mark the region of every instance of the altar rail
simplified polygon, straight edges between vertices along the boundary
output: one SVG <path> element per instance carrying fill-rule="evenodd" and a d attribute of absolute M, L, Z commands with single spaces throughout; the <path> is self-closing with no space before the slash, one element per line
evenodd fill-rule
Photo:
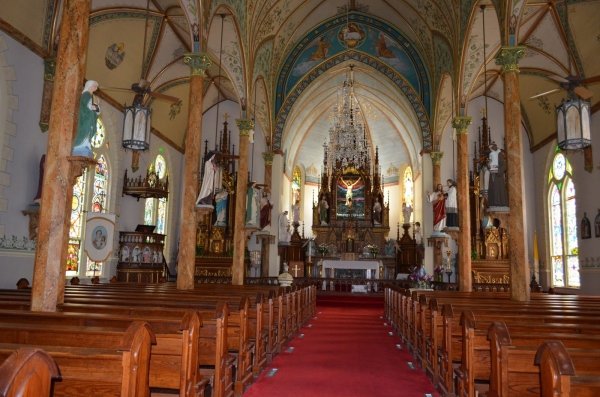
<path fill-rule="evenodd" d="M 352 285 L 363 285 L 371 288 L 367 288 L 370 293 L 378 292 L 381 293 L 385 287 L 391 287 L 410 288 L 410 283 L 405 280 L 371 279 L 373 278 L 316 278 L 298 277 L 293 279 L 293 285 L 300 286 L 315 285 L 318 291 L 343 292 L 352 292 Z M 245 283 L 251 285 L 277 285 L 278 281 L 277 277 L 246 277 Z"/>

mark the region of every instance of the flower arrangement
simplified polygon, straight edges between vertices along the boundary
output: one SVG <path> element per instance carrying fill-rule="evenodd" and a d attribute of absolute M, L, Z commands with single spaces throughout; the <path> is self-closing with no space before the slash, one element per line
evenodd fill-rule
<path fill-rule="evenodd" d="M 408 277 L 408 280 L 413 284 L 415 288 L 428 288 L 433 279 L 432 275 L 427 274 L 423 266 L 418 266 L 420 267 L 415 268 Z"/>
<path fill-rule="evenodd" d="M 326 244 L 323 243 L 318 246 L 318 252 L 322 255 L 320 256 L 325 256 L 328 252 L 329 249 L 328 248 Z"/>
<path fill-rule="evenodd" d="M 437 265 L 434 270 L 434 276 L 435 280 L 439 282 L 443 281 L 443 275 L 444 269 L 441 265 Z"/>
<path fill-rule="evenodd" d="M 366 248 L 373 258 L 375 258 L 379 251 L 379 249 L 377 245 L 373 244 L 368 244 L 366 247 Z"/>

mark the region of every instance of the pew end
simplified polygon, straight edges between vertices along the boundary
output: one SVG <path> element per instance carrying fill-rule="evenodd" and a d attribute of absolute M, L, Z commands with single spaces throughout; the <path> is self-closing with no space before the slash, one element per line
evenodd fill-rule
<path fill-rule="evenodd" d="M 541 379 L 541 397 L 600 396 L 600 359 L 600 349 L 567 349 L 562 342 L 553 340 L 544 342 L 537 351 L 534 363 L 540 367 Z"/>
<path fill-rule="evenodd" d="M 0 366 L 0 395 L 8 397 L 18 396 L 21 397 L 43 397 L 50 396 L 52 383 L 52 379 L 60 378 L 60 371 L 55 361 L 43 350 L 36 348 L 23 347 L 11 354 Z"/>

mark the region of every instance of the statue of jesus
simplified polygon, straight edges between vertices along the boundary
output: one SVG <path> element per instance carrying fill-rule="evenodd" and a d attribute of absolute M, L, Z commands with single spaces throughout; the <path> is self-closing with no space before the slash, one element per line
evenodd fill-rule
<path fill-rule="evenodd" d="M 346 188 L 346 202 L 352 202 L 353 198 L 353 187 L 357 185 L 361 178 L 359 177 L 352 183 L 348 181 L 344 180 L 344 178 L 340 176 L 340 180 L 342 183 Z"/>

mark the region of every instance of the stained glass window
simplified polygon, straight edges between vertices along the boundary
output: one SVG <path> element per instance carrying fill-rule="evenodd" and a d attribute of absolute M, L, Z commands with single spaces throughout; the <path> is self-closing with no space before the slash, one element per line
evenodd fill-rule
<path fill-rule="evenodd" d="M 301 194 L 302 180 L 302 176 L 301 169 L 297 166 L 295 166 L 293 171 L 292 178 L 292 184 L 291 182 L 292 190 L 292 200 L 291 204 L 293 205 L 297 202 L 301 202 L 302 199 Z"/>
<path fill-rule="evenodd" d="M 73 188 L 72 206 L 70 219 L 69 238 L 67 258 L 67 275 L 76 275 L 79 268 L 79 262 L 80 252 L 83 230 L 83 217 L 85 205 L 85 191 L 87 175 L 87 168 L 82 176 L 78 177 Z"/>
<path fill-rule="evenodd" d="M 160 180 L 163 180 L 167 173 L 166 166 L 166 162 L 164 158 L 161 154 L 158 154 L 154 163 L 154 168 L 157 175 Z"/>
<path fill-rule="evenodd" d="M 165 198 L 161 198 L 159 199 L 158 200 L 157 217 L 156 226 L 156 233 L 163 234 L 165 234 L 165 226 L 167 207 L 167 202 Z"/>
<path fill-rule="evenodd" d="M 548 179 L 549 183 L 548 199 L 549 203 L 549 211 L 551 254 L 552 285 L 558 287 L 580 287 L 577 228 L 575 187 L 572 178 L 572 167 L 564 155 L 558 151 L 554 157 Z"/>
<path fill-rule="evenodd" d="M 69 241 L 67 251 L 67 276 L 93 276 L 102 274 L 102 263 L 90 261 L 83 250 L 82 243 L 85 233 L 85 212 L 106 212 L 110 173 L 107 158 L 105 154 L 107 146 L 106 132 L 100 117 L 97 122 L 97 131 L 91 142 L 97 164 L 92 175 L 87 168 L 82 175 L 76 179 L 73 189 L 72 207 L 69 232 Z"/>
<path fill-rule="evenodd" d="M 403 179 L 404 199 L 404 203 L 413 207 L 414 197 L 414 186 L 412 169 L 411 167 L 407 167 L 404 173 Z"/>
<path fill-rule="evenodd" d="M 153 198 L 148 198 L 145 200 L 144 219 L 144 224 L 147 225 L 154 225 L 154 207 L 155 199 Z"/>
<path fill-rule="evenodd" d="M 162 198 L 158 199 L 154 198 L 149 198 L 145 200 L 144 215 L 144 224 L 149 225 L 156 225 L 155 233 L 166 234 L 167 211 L 168 207 L 166 198 Z M 166 161 L 163 155 L 158 154 L 154 162 L 150 166 L 150 171 L 154 171 L 160 180 L 164 180 L 168 175 L 168 171 Z"/>
<path fill-rule="evenodd" d="M 107 194 L 108 186 L 108 172 L 106 159 L 104 155 L 100 155 L 96 162 L 98 162 L 95 168 L 94 184 L 93 191 L 92 205 L 91 212 L 105 212 L 105 202 Z"/>

